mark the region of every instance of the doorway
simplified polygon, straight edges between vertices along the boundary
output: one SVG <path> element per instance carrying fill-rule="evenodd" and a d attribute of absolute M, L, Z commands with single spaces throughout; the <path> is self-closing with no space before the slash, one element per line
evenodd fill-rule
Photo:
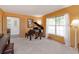
<path fill-rule="evenodd" d="M 15 36 L 20 34 L 20 19 L 16 17 L 7 17 L 7 28 L 10 29 L 11 33 L 11 36 Z"/>

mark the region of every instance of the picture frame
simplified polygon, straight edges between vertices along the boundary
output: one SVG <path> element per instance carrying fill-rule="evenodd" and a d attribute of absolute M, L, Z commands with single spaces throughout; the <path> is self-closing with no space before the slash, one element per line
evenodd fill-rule
<path fill-rule="evenodd" d="M 33 19 L 29 18 L 27 21 L 28 25 L 28 28 L 32 28 L 33 26 Z"/>

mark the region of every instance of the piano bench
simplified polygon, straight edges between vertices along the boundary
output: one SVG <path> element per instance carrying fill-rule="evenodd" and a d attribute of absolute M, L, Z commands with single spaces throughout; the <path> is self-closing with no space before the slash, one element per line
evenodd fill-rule
<path fill-rule="evenodd" d="M 14 54 L 14 43 L 11 43 L 8 45 L 7 46 L 3 52 L 3 54 Z"/>

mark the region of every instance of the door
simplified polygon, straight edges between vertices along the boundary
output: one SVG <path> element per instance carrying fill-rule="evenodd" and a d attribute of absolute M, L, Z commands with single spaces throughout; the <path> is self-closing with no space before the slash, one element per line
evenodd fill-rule
<path fill-rule="evenodd" d="M 11 31 L 11 35 L 19 35 L 20 33 L 20 19 L 15 17 L 7 17 L 7 29 L 8 27 Z"/>

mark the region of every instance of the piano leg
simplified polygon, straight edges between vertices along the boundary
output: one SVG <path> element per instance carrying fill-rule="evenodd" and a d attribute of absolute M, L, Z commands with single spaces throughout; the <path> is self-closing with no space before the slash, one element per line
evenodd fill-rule
<path fill-rule="evenodd" d="M 35 39 L 39 38 L 38 37 L 38 32 L 36 32 L 35 35 Z"/>
<path fill-rule="evenodd" d="M 30 41 L 31 39 L 31 34 L 30 36 Z"/>
<path fill-rule="evenodd" d="M 40 33 L 37 33 L 35 39 L 37 39 L 39 37 L 41 41 L 42 33 L 38 32 Z"/>
<path fill-rule="evenodd" d="M 41 37 L 40 35 L 40 39 L 41 41 Z"/>
<path fill-rule="evenodd" d="M 40 36 L 40 40 L 41 40 L 42 34 L 41 32 L 39 35 Z"/>
<path fill-rule="evenodd" d="M 25 33 L 25 39 L 27 37 L 28 40 L 28 35 L 29 34 Z"/>

